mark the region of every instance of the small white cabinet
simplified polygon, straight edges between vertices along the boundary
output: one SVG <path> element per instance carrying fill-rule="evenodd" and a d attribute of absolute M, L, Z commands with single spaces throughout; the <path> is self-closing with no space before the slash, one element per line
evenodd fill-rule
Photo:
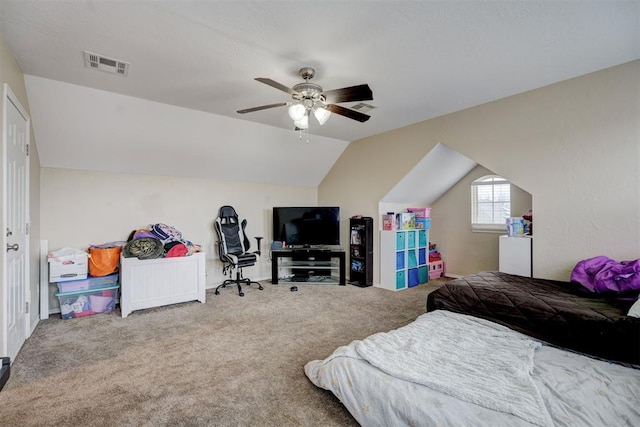
<path fill-rule="evenodd" d="M 533 238 L 529 236 L 516 237 L 500 236 L 499 241 L 499 271 L 501 272 L 528 277 L 532 277 L 532 242 Z"/>

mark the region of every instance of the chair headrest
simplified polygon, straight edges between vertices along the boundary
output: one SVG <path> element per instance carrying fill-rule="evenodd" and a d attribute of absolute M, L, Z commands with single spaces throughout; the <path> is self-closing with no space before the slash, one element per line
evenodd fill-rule
<path fill-rule="evenodd" d="M 226 205 L 220 208 L 218 217 L 223 218 L 237 218 L 238 216 L 235 210 L 232 206 Z"/>

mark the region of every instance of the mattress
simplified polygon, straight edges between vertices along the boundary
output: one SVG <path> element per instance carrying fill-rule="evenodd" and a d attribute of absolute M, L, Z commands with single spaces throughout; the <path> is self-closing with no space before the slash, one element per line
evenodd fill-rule
<path fill-rule="evenodd" d="M 357 421 L 364 426 L 454 426 L 530 427 L 536 425 L 514 415 L 475 404 L 423 385 L 394 376 L 374 366 L 365 359 L 349 354 L 344 350 L 354 346 L 356 342 L 337 349 L 328 359 L 311 361 L 305 367 L 305 373 L 314 385 L 332 392 L 345 406 Z M 544 345 L 535 353 L 531 378 L 551 419 L 550 425 L 591 427 L 640 425 L 640 409 L 636 406 L 640 396 L 640 370 L 601 360 L 549 346 Z M 423 335 L 398 345 L 410 346 L 417 341 L 433 339 L 430 335 Z M 449 362 L 444 358 L 442 364 Z"/>
<path fill-rule="evenodd" d="M 626 315 L 634 301 L 614 298 L 606 298 L 592 293 L 576 283 L 530 278 L 491 271 L 466 276 L 451 281 L 427 296 L 427 311 L 443 310 L 470 315 L 492 321 L 550 344 L 610 360 L 640 365 L 640 319 Z"/>

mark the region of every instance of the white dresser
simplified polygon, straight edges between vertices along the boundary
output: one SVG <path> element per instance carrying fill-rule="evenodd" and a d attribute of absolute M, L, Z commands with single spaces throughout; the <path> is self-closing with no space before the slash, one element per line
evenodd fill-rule
<path fill-rule="evenodd" d="M 510 237 L 505 235 L 499 237 L 499 271 L 501 272 L 523 276 L 532 277 L 532 236 Z"/>

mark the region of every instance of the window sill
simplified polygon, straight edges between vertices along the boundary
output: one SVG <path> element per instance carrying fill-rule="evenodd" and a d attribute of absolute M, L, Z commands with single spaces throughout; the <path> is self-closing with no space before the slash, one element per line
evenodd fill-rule
<path fill-rule="evenodd" d="M 497 225 L 499 224 L 493 225 L 489 224 L 477 225 L 472 224 L 471 231 L 481 233 L 496 233 L 503 234 L 507 233 L 507 229 L 506 225 Z"/>

